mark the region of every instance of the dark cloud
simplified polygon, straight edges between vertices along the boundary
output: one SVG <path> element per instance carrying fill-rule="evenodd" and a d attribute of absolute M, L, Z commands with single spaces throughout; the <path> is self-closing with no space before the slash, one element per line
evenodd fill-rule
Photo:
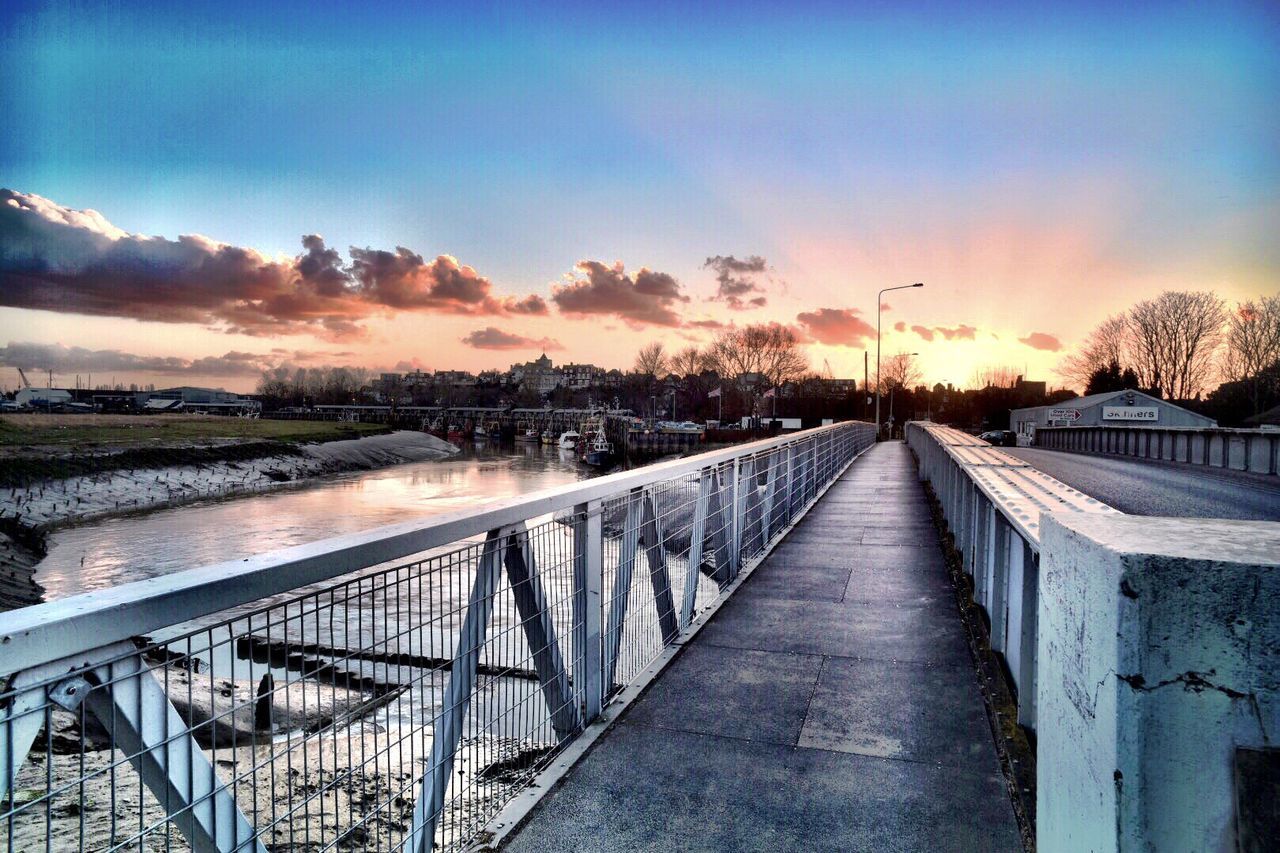
<path fill-rule="evenodd" d="M 855 346 L 863 344 L 869 338 L 875 338 L 876 329 L 862 319 L 858 309 L 819 308 L 815 311 L 799 313 L 796 318 L 812 338 L 823 344 L 846 346 Z"/>
<path fill-rule="evenodd" d="M 764 307 L 767 303 L 767 297 L 762 295 L 748 298 L 748 294 L 765 292 L 760 279 L 767 271 L 767 263 L 763 257 L 756 255 L 749 256 L 740 260 L 733 256 L 717 256 L 705 259 L 704 268 L 712 269 L 716 274 L 718 289 L 712 301 L 724 301 L 731 310 L 747 310 L 751 308 Z"/>
<path fill-rule="evenodd" d="M 934 331 L 926 327 L 919 325 L 913 325 L 910 329 L 927 342 L 931 342 L 935 339 L 935 335 Z"/>
<path fill-rule="evenodd" d="M 50 371 L 60 374 L 82 372 L 131 372 L 181 375 L 188 374 L 211 376 L 254 375 L 277 364 L 279 359 L 273 356 L 232 350 L 221 356 L 210 356 L 192 359 L 169 356 L 144 356 L 117 350 L 92 350 L 82 347 L 26 342 L 11 342 L 0 350 L 0 364 L 37 372 Z"/>
<path fill-rule="evenodd" d="M 682 321 L 675 309 L 680 303 L 688 302 L 689 298 L 681 293 L 678 282 L 668 274 L 642 268 L 633 277 L 627 274 L 621 261 L 609 266 L 597 261 L 581 260 L 574 269 L 582 276 L 565 285 L 554 288 L 552 298 L 562 312 L 581 315 L 614 315 L 634 325 L 681 326 Z"/>
<path fill-rule="evenodd" d="M 36 195 L 0 189 L 0 305 L 162 322 L 193 322 L 259 337 L 303 333 L 331 339 L 357 338 L 366 333 L 362 322 L 370 316 L 404 310 L 479 315 L 546 314 L 546 302 L 535 294 L 521 299 L 493 295 L 491 282 L 448 254 L 429 260 L 400 246 L 394 251 L 350 248 L 350 265 L 316 233 L 302 237 L 303 253 L 293 258 L 271 258 L 252 249 L 228 245 L 200 235 L 180 235 L 176 240 L 126 233 L 92 210 L 73 210 Z"/>
<path fill-rule="evenodd" d="M 1061 341 L 1055 336 L 1046 333 L 1038 332 L 1032 332 L 1026 337 L 1018 338 L 1018 341 L 1034 349 L 1052 352 L 1057 352 L 1063 349 Z"/>
<path fill-rule="evenodd" d="M 564 347 L 556 340 L 549 338 L 532 339 L 516 334 L 507 332 L 491 326 L 470 333 L 461 339 L 463 343 L 477 349 L 504 350 L 525 349 L 560 350 Z"/>
<path fill-rule="evenodd" d="M 902 321 L 899 321 L 894 324 L 895 331 L 900 332 L 904 332 L 906 329 L 906 323 Z"/>

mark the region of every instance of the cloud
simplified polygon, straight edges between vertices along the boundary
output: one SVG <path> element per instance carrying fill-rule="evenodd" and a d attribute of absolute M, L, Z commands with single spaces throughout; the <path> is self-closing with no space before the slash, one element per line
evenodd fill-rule
<path fill-rule="evenodd" d="M 715 330 L 726 328 L 727 324 L 717 320 L 711 319 L 698 320 L 690 321 L 686 323 L 687 327 Z"/>
<path fill-rule="evenodd" d="M 899 321 L 894 324 L 894 330 L 898 332 L 905 332 L 907 327 L 905 321 Z"/>
<path fill-rule="evenodd" d="M 926 327 L 919 325 L 913 325 L 910 329 L 927 342 L 931 342 L 935 339 L 935 335 L 934 331 Z"/>
<path fill-rule="evenodd" d="M 861 345 L 869 338 L 874 338 L 876 334 L 875 328 L 860 317 L 858 309 L 845 309 L 821 308 L 811 312 L 802 312 L 795 317 L 811 337 L 821 343 L 830 345 L 851 346 Z"/>
<path fill-rule="evenodd" d="M 883 311 L 888 311 L 892 310 L 892 306 L 886 302 L 882 302 L 880 305 L 880 309 Z"/>
<path fill-rule="evenodd" d="M 716 295 L 711 297 L 711 301 L 724 301 L 731 310 L 749 310 L 753 308 L 764 307 L 767 303 L 767 298 L 762 295 L 748 298 L 749 294 L 756 293 L 764 294 L 764 288 L 759 279 L 766 271 L 768 265 L 762 256 L 752 255 L 740 260 L 733 256 L 717 256 L 706 258 L 703 266 L 716 272 L 718 287 Z"/>
<path fill-rule="evenodd" d="M 580 260 L 574 268 L 584 278 L 573 278 L 569 284 L 553 288 L 552 299 L 563 313 L 582 315 L 613 315 L 633 325 L 655 325 L 677 327 L 683 323 L 675 308 L 681 303 L 689 302 L 689 298 L 681 293 L 678 282 L 668 274 L 642 268 L 633 276 L 627 274 L 621 261 L 609 266 L 597 261 Z"/>
<path fill-rule="evenodd" d="M 1018 338 L 1018 341 L 1034 349 L 1052 352 L 1057 352 L 1063 349 L 1061 341 L 1055 336 L 1046 333 L 1038 332 L 1032 332 L 1027 336 L 1022 338 Z"/>
<path fill-rule="evenodd" d="M 966 340 L 974 340 L 977 329 L 972 326 L 962 324 L 954 328 L 940 327 L 942 326 L 934 327 L 934 330 L 940 334 L 948 341 L 955 339 Z"/>
<path fill-rule="evenodd" d="M 170 356 L 144 356 L 117 350 L 91 350 L 83 347 L 27 342 L 11 342 L 0 350 L 0 364 L 37 372 L 50 371 L 61 374 L 81 372 L 128 372 L 182 375 L 187 374 L 210 376 L 257 375 L 263 370 L 276 366 L 280 359 L 271 355 L 232 351 L 220 356 L 209 356 L 192 359 Z"/>
<path fill-rule="evenodd" d="M 372 315 L 408 310 L 477 315 L 547 314 L 547 302 L 535 294 L 522 298 L 495 296 L 489 280 L 451 256 L 442 254 L 429 261 L 402 246 L 393 251 L 350 248 L 350 265 L 316 233 L 302 236 L 302 253 L 292 258 L 271 258 L 253 249 L 229 245 L 200 235 L 180 235 L 177 240 L 127 233 L 93 210 L 78 211 L 33 194 L 0 189 L 0 305 L 159 322 L 193 322 L 260 337 L 304 333 L 330 339 L 356 339 L 367 333 L 362 322 Z"/>
<path fill-rule="evenodd" d="M 563 345 L 551 338 L 532 339 L 516 334 L 506 332 L 495 327 L 491 326 L 471 332 L 461 339 L 463 343 L 474 348 L 494 350 L 539 349 L 547 351 L 564 349 Z"/>

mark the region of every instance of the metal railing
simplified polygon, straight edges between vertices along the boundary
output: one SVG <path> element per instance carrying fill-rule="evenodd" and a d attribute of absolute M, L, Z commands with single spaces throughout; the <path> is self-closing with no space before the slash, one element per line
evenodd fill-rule
<path fill-rule="evenodd" d="M 457 850 L 479 836 L 485 824 L 600 713 L 603 705 L 674 642 L 741 572 L 753 565 L 874 438 L 871 424 L 843 423 L 551 489 L 471 511 L 395 525 L 0 614 L 0 850 Z"/>
<path fill-rule="evenodd" d="M 1036 445 L 1045 448 L 1179 462 L 1263 474 L 1280 474 L 1280 431 L 1271 429 L 1184 428 L 1174 427 L 1104 425 L 1098 426 L 1042 427 L 1036 429 Z"/>
<path fill-rule="evenodd" d="M 908 422 L 905 438 L 918 459 L 920 478 L 929 481 L 942 508 L 964 569 L 972 577 L 974 599 L 988 615 L 991 648 L 1003 657 L 1014 682 L 1018 705 L 1018 724 L 1035 729 L 1035 694 L 1039 584 L 1040 520 L 1043 513 L 1074 512 L 1119 514 L 1116 510 L 1029 466 L 1023 461 L 962 431 L 928 422 Z"/>

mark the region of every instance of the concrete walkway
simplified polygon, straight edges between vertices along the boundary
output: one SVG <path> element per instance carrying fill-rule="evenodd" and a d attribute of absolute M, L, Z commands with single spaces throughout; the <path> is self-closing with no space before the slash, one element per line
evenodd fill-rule
<path fill-rule="evenodd" d="M 938 851 L 1021 850 L 1021 844 L 926 501 L 904 443 L 879 444 L 856 462 L 682 653 L 536 810 L 504 850 L 519 853 L 535 851 Z"/>

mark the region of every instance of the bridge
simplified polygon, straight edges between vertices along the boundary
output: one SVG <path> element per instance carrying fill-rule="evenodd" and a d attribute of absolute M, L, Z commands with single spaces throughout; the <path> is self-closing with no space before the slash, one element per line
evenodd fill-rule
<path fill-rule="evenodd" d="M 931 424 L 910 424 L 906 442 L 875 443 L 871 425 L 845 422 L 525 495 L 474 511 L 410 522 L 0 614 L 0 834 L 9 850 L 116 849 L 236 850 L 1015 849 L 1228 848 L 1266 838 L 1277 723 L 1275 661 L 1280 653 L 1280 525 L 1262 523 L 1129 516 L 968 435 Z"/>

